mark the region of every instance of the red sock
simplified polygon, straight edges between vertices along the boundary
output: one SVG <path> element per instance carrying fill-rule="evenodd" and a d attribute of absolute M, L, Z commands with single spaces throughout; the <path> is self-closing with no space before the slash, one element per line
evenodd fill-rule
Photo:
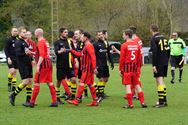
<path fill-rule="evenodd" d="M 132 106 L 133 105 L 132 98 L 132 93 L 128 93 L 130 94 L 126 94 L 127 99 L 128 103 L 128 105 Z"/>
<path fill-rule="evenodd" d="M 96 90 L 94 86 L 90 86 L 92 87 L 88 87 L 90 88 L 90 92 L 94 101 L 95 100 L 97 99 L 96 93 Z"/>
<path fill-rule="evenodd" d="M 56 103 L 57 100 L 56 95 L 56 91 L 54 85 L 53 85 L 49 86 L 49 87 L 52 99 L 52 103 Z"/>
<path fill-rule="evenodd" d="M 138 93 L 138 97 L 139 99 L 141 104 L 144 103 L 144 92 L 140 92 Z"/>
<path fill-rule="evenodd" d="M 35 104 L 36 99 L 38 95 L 40 88 L 40 86 L 36 85 L 34 85 L 34 90 L 33 88 L 32 96 L 30 102 L 34 104 Z"/>
<path fill-rule="evenodd" d="M 69 95 L 71 95 L 71 92 L 70 91 L 67 83 L 66 80 L 62 80 L 62 84 L 66 93 Z"/>
<path fill-rule="evenodd" d="M 77 92 L 76 98 L 80 99 L 81 96 L 84 90 L 84 86 L 79 86 Z"/>

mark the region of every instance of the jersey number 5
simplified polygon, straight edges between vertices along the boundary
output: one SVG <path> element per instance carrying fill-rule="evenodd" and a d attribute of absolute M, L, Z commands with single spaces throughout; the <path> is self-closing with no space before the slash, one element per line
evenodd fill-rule
<path fill-rule="evenodd" d="M 134 60 L 135 58 L 135 51 L 131 51 L 131 58 L 129 59 Z"/>

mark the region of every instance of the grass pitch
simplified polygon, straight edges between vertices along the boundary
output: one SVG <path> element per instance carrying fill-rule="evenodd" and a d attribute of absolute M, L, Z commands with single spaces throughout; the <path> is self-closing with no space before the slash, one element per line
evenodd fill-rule
<path fill-rule="evenodd" d="M 138 101 L 134 101 L 135 109 L 125 109 L 121 108 L 127 103 L 123 98 L 126 89 L 122 86 L 117 65 L 111 73 L 111 76 L 107 85 L 105 91 L 110 97 L 106 99 L 97 107 L 88 107 L 84 105 L 91 101 L 91 97 L 83 99 L 83 103 L 78 106 L 74 106 L 66 103 L 56 108 L 51 108 L 47 106 L 51 103 L 50 93 L 48 88 L 46 84 L 41 84 L 41 90 L 37 99 L 38 106 L 34 108 L 26 108 L 21 105 L 25 102 L 25 89 L 16 97 L 16 102 L 14 107 L 10 105 L 8 97 L 10 93 L 7 90 L 7 68 L 6 64 L 0 64 L 0 125 L 188 125 L 188 118 L 188 79 L 187 75 L 188 73 L 188 68 L 187 64 L 184 68 L 183 79 L 182 83 L 178 83 L 178 69 L 176 75 L 176 84 L 170 84 L 170 73 L 169 71 L 168 76 L 165 80 L 167 87 L 168 107 L 162 108 L 153 108 L 152 105 L 154 105 L 157 100 L 156 84 L 152 73 L 151 65 L 144 65 L 142 69 L 141 79 L 143 85 L 143 89 L 145 93 L 145 100 L 149 107 L 145 109 L 142 109 Z M 18 74 L 17 79 L 18 77 L 17 84 L 21 82 Z M 53 78 L 55 84 L 55 69 Z M 63 87 L 61 87 L 61 91 L 63 91 Z"/>

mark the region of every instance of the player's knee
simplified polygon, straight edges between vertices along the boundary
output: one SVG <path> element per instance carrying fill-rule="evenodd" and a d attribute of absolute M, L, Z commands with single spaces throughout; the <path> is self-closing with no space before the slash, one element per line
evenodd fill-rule
<path fill-rule="evenodd" d="M 175 67 L 171 67 L 171 70 L 175 70 Z"/>
<path fill-rule="evenodd" d="M 76 77 L 72 77 L 70 80 L 73 84 L 76 83 Z"/>
<path fill-rule="evenodd" d="M 12 67 L 9 71 L 10 74 L 14 75 L 15 73 L 14 67 L 13 69 Z"/>
<path fill-rule="evenodd" d="M 84 83 L 81 83 L 78 85 L 83 86 L 84 86 Z"/>

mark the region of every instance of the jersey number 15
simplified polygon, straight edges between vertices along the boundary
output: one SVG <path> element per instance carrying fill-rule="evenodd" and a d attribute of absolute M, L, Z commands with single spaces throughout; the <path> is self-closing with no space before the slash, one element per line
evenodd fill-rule
<path fill-rule="evenodd" d="M 169 48 L 168 49 L 168 44 L 166 39 L 162 39 L 164 40 L 160 40 L 159 43 L 161 51 L 168 50 Z"/>

